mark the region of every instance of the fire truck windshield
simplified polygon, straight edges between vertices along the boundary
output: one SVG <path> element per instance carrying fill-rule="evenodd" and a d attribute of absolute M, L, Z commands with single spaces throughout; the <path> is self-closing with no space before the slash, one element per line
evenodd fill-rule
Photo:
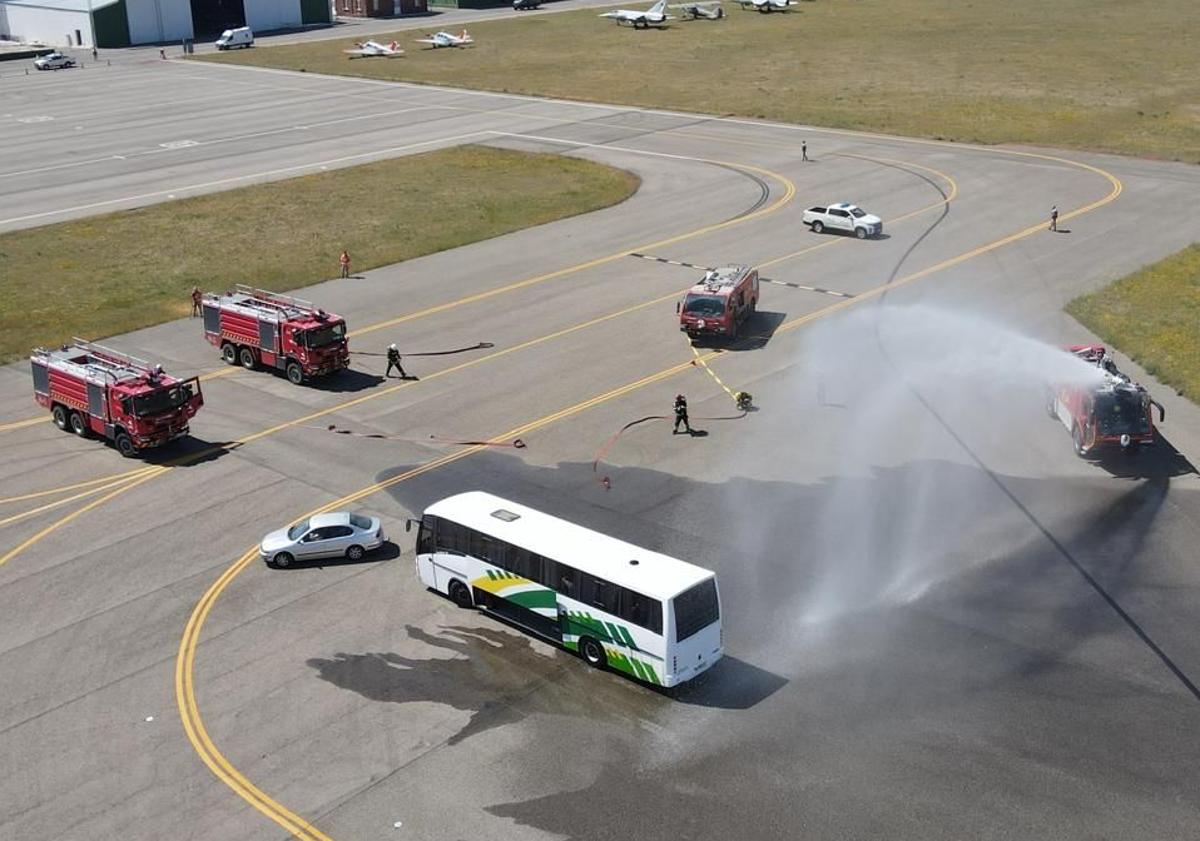
<path fill-rule="evenodd" d="M 1126 391 L 1115 392 L 1097 395 L 1095 402 L 1095 413 L 1101 434 L 1113 435 L 1145 433 L 1150 431 L 1147 411 L 1140 394 Z"/>
<path fill-rule="evenodd" d="M 334 344 L 344 340 L 346 333 L 345 322 L 338 322 L 322 327 L 314 328 L 304 331 L 302 335 L 305 346 L 312 348 L 318 348 Z"/>
<path fill-rule="evenodd" d="M 722 315 L 725 310 L 725 301 L 722 297 L 689 294 L 685 300 L 683 309 L 684 313 L 706 317 L 713 317 Z"/>
<path fill-rule="evenodd" d="M 193 397 L 193 390 L 190 384 L 182 383 L 177 385 L 136 396 L 132 400 L 132 409 L 135 416 L 141 417 L 154 415 L 174 410 L 188 402 Z"/>

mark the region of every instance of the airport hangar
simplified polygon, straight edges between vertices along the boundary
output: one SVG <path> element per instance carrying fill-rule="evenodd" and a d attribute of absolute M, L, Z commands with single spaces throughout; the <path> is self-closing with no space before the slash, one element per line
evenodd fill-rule
<path fill-rule="evenodd" d="M 187 39 L 215 38 L 223 29 L 247 26 L 258 32 L 331 22 L 330 0 L 0 0 L 0 34 L 14 40 L 58 46 L 113 48 L 152 43 L 177 42 Z"/>

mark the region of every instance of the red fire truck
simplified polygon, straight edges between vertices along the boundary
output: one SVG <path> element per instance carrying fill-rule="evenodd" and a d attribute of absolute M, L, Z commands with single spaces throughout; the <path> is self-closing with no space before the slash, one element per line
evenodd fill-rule
<path fill-rule="evenodd" d="M 240 285 L 225 295 L 208 294 L 203 297 L 202 307 L 204 332 L 207 340 L 221 349 L 222 358 L 229 364 L 238 364 L 252 370 L 261 365 L 285 372 L 289 381 L 298 385 L 306 379 L 333 373 L 349 366 L 349 353 L 344 319 L 318 308 L 312 303 L 288 296 Z"/>
<path fill-rule="evenodd" d="M 1102 345 L 1068 346 L 1068 351 L 1101 369 L 1103 380 L 1098 384 L 1087 385 L 1071 384 L 1050 387 L 1047 397 L 1047 410 L 1050 415 L 1060 420 L 1071 433 L 1076 453 L 1083 458 L 1105 449 L 1119 446 L 1124 452 L 1135 453 L 1142 447 L 1155 443 L 1155 428 L 1151 407 L 1158 407 L 1160 423 L 1165 419 L 1165 411 L 1162 405 L 1153 400 L 1145 388 L 1120 372 Z"/>
<path fill-rule="evenodd" d="M 757 270 L 748 266 L 736 265 L 709 269 L 702 279 L 688 291 L 683 301 L 676 307 L 680 317 L 680 329 L 694 340 L 703 335 L 720 336 L 733 340 L 737 337 L 739 326 L 755 311 L 759 294 L 759 276 Z"/>
<path fill-rule="evenodd" d="M 84 437 L 94 434 L 109 439 L 123 456 L 131 457 L 140 450 L 159 446 L 189 433 L 189 421 L 204 403 L 198 379 L 179 380 L 163 374 L 161 367 L 95 344 L 76 339 L 58 350 L 36 349 L 31 359 L 35 398 L 40 405 L 49 409 L 56 426 Z"/>

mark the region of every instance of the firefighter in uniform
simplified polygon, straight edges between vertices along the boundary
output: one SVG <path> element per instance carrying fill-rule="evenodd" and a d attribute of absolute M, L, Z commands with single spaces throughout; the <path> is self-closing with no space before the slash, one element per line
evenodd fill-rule
<path fill-rule="evenodd" d="M 687 401 L 683 394 L 677 394 L 674 404 L 674 414 L 675 420 L 674 425 L 673 434 L 678 434 L 681 423 L 688 434 L 692 434 L 692 429 L 689 422 Z"/>
<path fill-rule="evenodd" d="M 387 350 L 387 369 L 384 377 L 390 377 L 393 366 L 398 372 L 401 379 L 408 379 L 408 376 L 404 370 L 401 363 L 401 356 L 396 345 L 392 343 Z"/>
<path fill-rule="evenodd" d="M 196 317 L 201 315 L 202 294 L 200 288 L 194 285 L 191 295 L 191 301 L 192 305 L 191 316 Z"/>

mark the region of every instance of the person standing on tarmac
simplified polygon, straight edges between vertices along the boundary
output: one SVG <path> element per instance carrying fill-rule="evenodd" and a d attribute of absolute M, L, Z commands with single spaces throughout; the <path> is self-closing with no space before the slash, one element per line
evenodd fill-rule
<path fill-rule="evenodd" d="M 394 343 L 389 346 L 387 353 L 387 369 L 384 377 L 391 377 L 392 367 L 396 368 L 401 379 L 407 380 L 408 376 L 404 370 L 401 363 L 401 356 L 396 345 Z"/>
<path fill-rule="evenodd" d="M 348 278 L 350 275 L 350 257 L 347 250 L 344 249 L 341 253 L 339 259 L 340 269 L 341 271 L 340 278 Z"/>
<path fill-rule="evenodd" d="M 1050 215 L 1050 221 L 1049 230 L 1057 233 L 1058 227 L 1057 229 L 1058 211 L 1056 204 L 1052 209 Z"/>
<path fill-rule="evenodd" d="M 202 292 L 196 285 L 191 292 L 191 304 L 192 302 L 191 316 L 196 317 L 201 315 Z"/>
<path fill-rule="evenodd" d="M 681 423 L 689 436 L 693 431 L 690 426 L 688 414 L 688 407 L 686 399 L 683 394 L 677 394 L 674 404 L 674 414 L 675 418 L 673 434 L 678 434 Z"/>

